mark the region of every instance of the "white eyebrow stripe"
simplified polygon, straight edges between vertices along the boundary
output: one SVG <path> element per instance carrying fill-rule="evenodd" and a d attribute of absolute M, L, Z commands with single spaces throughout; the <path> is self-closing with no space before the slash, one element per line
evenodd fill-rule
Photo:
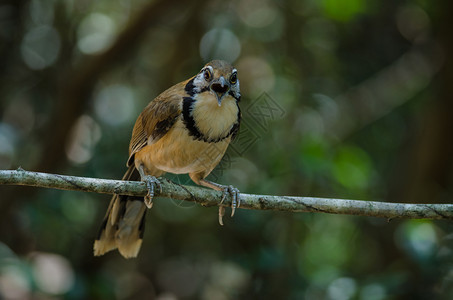
<path fill-rule="evenodd" d="M 213 69 L 212 66 L 207 66 L 203 68 L 200 70 L 200 73 L 206 71 L 204 70 L 208 69 L 212 72 L 210 73 L 213 73 Z"/>

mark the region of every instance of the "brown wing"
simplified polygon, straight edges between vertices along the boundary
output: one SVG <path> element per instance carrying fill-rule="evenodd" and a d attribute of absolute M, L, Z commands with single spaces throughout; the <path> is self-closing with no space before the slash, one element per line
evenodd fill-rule
<path fill-rule="evenodd" d="M 132 136 L 129 147 L 129 158 L 127 164 L 129 167 L 133 162 L 134 154 L 138 152 L 150 142 L 155 142 L 158 140 L 170 130 L 180 116 L 181 112 L 182 98 L 187 95 L 184 90 L 185 82 L 181 82 L 165 91 L 148 104 L 139 116 L 134 126 Z"/>

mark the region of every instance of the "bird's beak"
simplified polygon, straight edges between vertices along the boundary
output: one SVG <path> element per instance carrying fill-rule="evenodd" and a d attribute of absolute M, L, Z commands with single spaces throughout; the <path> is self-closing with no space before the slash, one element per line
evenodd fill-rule
<path fill-rule="evenodd" d="M 221 102 L 223 98 L 226 94 L 229 91 L 230 87 L 229 83 L 227 82 L 223 76 L 220 77 L 220 78 L 212 82 L 210 86 L 210 90 L 216 95 L 219 107 L 220 105 L 221 107 Z"/>

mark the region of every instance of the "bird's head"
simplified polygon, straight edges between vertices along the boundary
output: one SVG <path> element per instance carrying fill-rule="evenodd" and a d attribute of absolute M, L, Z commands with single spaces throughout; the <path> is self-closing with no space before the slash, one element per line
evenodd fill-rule
<path fill-rule="evenodd" d="M 210 92 L 215 96 L 220 107 L 225 96 L 230 95 L 238 101 L 240 100 L 240 92 L 239 81 L 237 77 L 237 71 L 230 63 L 220 60 L 213 60 L 205 65 L 197 75 L 193 79 L 194 90 L 198 92 Z"/>

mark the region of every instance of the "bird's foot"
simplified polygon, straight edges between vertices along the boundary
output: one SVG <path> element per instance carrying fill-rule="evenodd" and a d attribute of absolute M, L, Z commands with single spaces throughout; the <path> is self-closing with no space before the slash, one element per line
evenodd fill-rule
<path fill-rule="evenodd" d="M 142 176 L 142 181 L 146 184 L 148 191 L 147 195 L 144 198 L 144 202 L 148 209 L 152 208 L 153 204 L 153 198 L 155 194 L 156 188 L 158 188 L 161 194 L 162 188 L 161 184 L 157 178 L 153 176 L 147 175 L 143 177 Z"/>
<path fill-rule="evenodd" d="M 228 194 L 231 198 L 231 207 L 232 211 L 231 213 L 231 217 L 233 217 L 235 212 L 236 208 L 239 208 L 240 204 L 240 195 L 239 197 L 240 192 L 238 189 L 230 185 L 228 186 L 224 186 L 223 189 L 223 196 L 219 206 L 219 224 L 223 226 L 223 217 L 225 213 L 225 207 L 221 205 L 227 196 Z"/>

